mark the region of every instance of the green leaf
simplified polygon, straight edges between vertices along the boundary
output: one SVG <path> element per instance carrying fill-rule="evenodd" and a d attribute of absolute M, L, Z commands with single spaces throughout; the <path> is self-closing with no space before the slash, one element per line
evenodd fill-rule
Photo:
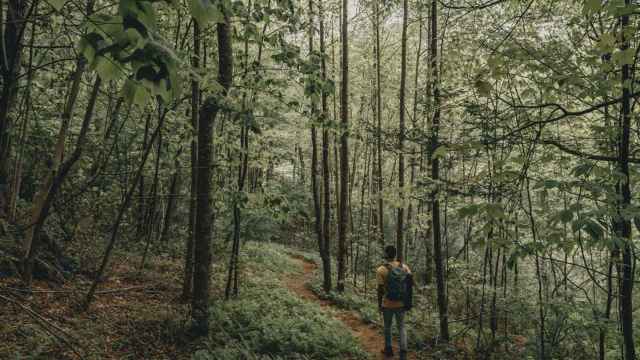
<path fill-rule="evenodd" d="M 128 103 L 137 105 L 144 106 L 149 99 L 149 94 L 148 90 L 144 87 L 129 79 L 126 82 L 123 88 L 123 96 Z"/>
<path fill-rule="evenodd" d="M 441 145 L 433 152 L 432 157 L 433 159 L 440 158 L 444 158 L 446 155 L 448 150 L 446 146 L 442 145 Z"/>
<path fill-rule="evenodd" d="M 65 4 L 65 0 L 48 0 L 49 5 L 55 9 L 56 11 L 60 11 L 64 5 Z"/>
<path fill-rule="evenodd" d="M 95 58 L 96 52 L 92 45 L 89 42 L 84 36 L 80 41 L 79 44 L 79 50 L 86 60 L 88 64 L 92 64 Z"/>
<path fill-rule="evenodd" d="M 204 27 L 211 22 L 215 23 L 219 23 L 224 22 L 224 15 L 220 8 L 214 3 L 209 0 L 190 0 L 190 9 L 192 15 L 200 25 Z"/>
<path fill-rule="evenodd" d="M 122 76 L 122 73 L 118 65 L 113 59 L 101 56 L 96 58 L 96 61 L 94 65 L 96 70 L 103 81 L 107 82 L 109 81 L 116 80 Z"/>
<path fill-rule="evenodd" d="M 604 231 L 601 225 L 591 219 L 587 218 L 583 218 L 577 220 L 572 223 L 572 230 L 575 232 L 582 230 L 584 230 L 592 239 L 597 241 L 603 238 L 604 234 Z"/>
<path fill-rule="evenodd" d="M 612 52 L 615 47 L 616 40 L 614 35 L 609 33 L 605 33 L 603 34 L 602 34 L 597 44 L 599 50 L 604 53 L 608 53 Z"/>

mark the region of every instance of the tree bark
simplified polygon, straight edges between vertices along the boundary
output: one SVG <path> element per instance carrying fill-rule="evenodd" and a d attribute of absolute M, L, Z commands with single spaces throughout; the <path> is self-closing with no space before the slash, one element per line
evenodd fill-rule
<path fill-rule="evenodd" d="M 198 121 L 200 102 L 200 90 L 198 81 L 195 77 L 191 82 L 191 124 L 193 133 L 193 137 L 191 143 L 191 155 L 190 153 L 191 167 L 190 198 L 189 207 L 189 220 L 185 250 L 185 260 L 184 275 L 182 291 L 182 299 L 187 300 L 191 298 L 193 286 L 193 273 L 195 228 L 197 204 L 198 152 L 198 146 L 196 132 L 199 128 Z M 192 20 L 193 24 L 194 37 L 193 41 L 194 55 L 191 60 L 193 68 L 198 69 L 200 60 L 200 29 L 197 21 Z"/>
<path fill-rule="evenodd" d="M 2 78 L 2 86 L 0 94 L 0 208 L 0 212 L 4 213 L 7 209 L 7 188 L 9 184 L 10 142 L 10 135 L 12 124 L 10 113 L 13 107 L 16 96 L 21 59 L 25 30 L 29 13 L 37 7 L 39 1 L 33 1 L 29 10 L 27 12 L 27 0 L 8 0 L 6 10 L 6 16 L 4 20 L 4 31 L 1 35 L 3 43 L 0 47 L 0 70 Z"/>
<path fill-rule="evenodd" d="M 633 332 L 633 312 L 632 297 L 634 277 L 634 256 L 632 246 L 632 232 L 631 221 L 623 215 L 631 205 L 631 193 L 629 163 L 629 159 L 631 116 L 631 65 L 625 62 L 622 66 L 622 99 L 621 108 L 622 114 L 618 154 L 618 167 L 622 178 L 620 183 L 621 201 L 617 215 L 619 223 L 620 235 L 624 242 L 622 249 L 622 276 L 620 294 L 620 314 L 624 347 L 624 356 L 626 360 L 636 359 Z M 621 35 L 622 41 L 620 49 L 623 53 L 628 50 L 630 45 L 626 32 L 629 26 L 629 19 L 628 10 L 631 5 L 631 0 L 625 0 L 625 15 L 621 15 Z"/>
<path fill-rule="evenodd" d="M 329 153 L 330 142 L 329 131 L 327 126 L 328 112 L 328 94 L 323 89 L 321 99 L 321 115 L 323 127 L 322 134 L 322 149 L 321 160 L 322 164 L 323 196 L 323 227 L 322 231 L 323 235 L 323 246 L 321 255 L 323 264 L 323 288 L 325 292 L 329 292 L 332 286 L 330 245 L 331 197 L 330 180 Z M 319 9 L 320 23 L 320 50 L 323 55 L 321 59 L 321 75 L 323 83 L 327 81 L 326 60 L 325 55 L 326 53 L 324 33 L 324 8 L 321 0 L 318 5 Z"/>
<path fill-rule="evenodd" d="M 178 194 L 181 181 L 180 178 L 180 163 L 177 159 L 181 153 L 181 148 L 176 156 L 175 165 L 176 170 L 172 176 L 169 188 L 169 193 L 166 207 L 165 211 L 164 218 L 160 240 L 162 243 L 166 243 L 168 240 L 168 234 L 172 224 L 176 201 Z"/>
<path fill-rule="evenodd" d="M 323 242 L 325 237 L 323 233 L 324 229 L 322 221 L 322 209 L 318 183 L 318 151 L 317 130 L 315 125 L 317 113 L 315 103 L 311 100 L 310 109 L 311 107 L 311 143 L 312 147 L 311 152 L 311 188 L 314 206 L 315 224 L 315 229 L 319 250 L 319 255 L 324 259 L 324 246 Z M 313 0 L 309 0 L 309 57 L 311 62 L 313 58 L 314 34 L 314 26 L 315 22 L 313 10 Z"/>
<path fill-rule="evenodd" d="M 348 93 L 349 89 L 348 85 L 349 77 L 348 42 L 348 0 L 342 0 L 342 21 L 341 32 L 342 58 L 341 103 L 340 110 L 341 114 L 340 145 L 340 195 L 339 210 L 338 233 L 338 257 L 337 261 L 338 271 L 337 289 L 340 293 L 344 291 L 346 272 L 345 256 L 348 226 L 348 215 L 349 171 L 348 139 L 349 133 L 349 112 Z"/>
<path fill-rule="evenodd" d="M 444 342 L 449 342 L 448 315 L 448 303 L 446 291 L 446 271 L 443 257 L 441 240 L 439 192 L 436 184 L 436 187 L 431 195 L 432 229 L 434 250 L 433 251 L 435 266 L 437 293 L 437 301 L 439 314 L 440 330 L 440 336 Z M 432 159 L 431 174 L 432 179 L 437 185 L 439 178 L 439 158 L 433 156 L 439 145 L 439 141 L 438 136 L 440 124 L 440 108 L 439 77 L 438 66 L 439 62 L 438 55 L 438 43 L 437 10 L 438 0 L 432 0 L 431 8 L 431 57 L 432 77 L 433 105 L 434 111 L 431 129 L 431 144 L 430 155 Z"/>
<path fill-rule="evenodd" d="M 396 246 L 397 250 L 397 257 L 400 261 L 404 261 L 404 204 L 405 196 L 404 192 L 405 178 L 404 147 L 405 136 L 406 90 L 407 56 L 407 33 L 408 11 L 408 0 L 403 0 L 403 11 L 401 57 L 401 72 L 399 102 L 399 128 L 398 151 L 398 184 L 400 205 L 397 210 Z"/>
<path fill-rule="evenodd" d="M 381 61 L 380 28 L 380 0 L 375 0 L 375 32 L 376 52 L 375 56 L 376 62 L 376 119 L 377 126 L 376 133 L 376 139 L 377 151 L 376 149 L 377 161 L 376 177 L 377 183 L 377 191 L 378 196 L 377 201 L 378 228 L 377 231 L 378 240 L 383 248 L 385 243 L 384 236 L 384 207 L 382 195 L 383 189 L 382 162 L 382 116 Z"/>
<path fill-rule="evenodd" d="M 196 218 L 196 229 L 192 310 L 193 331 L 200 335 L 207 335 L 209 331 L 208 314 L 211 259 L 211 244 L 214 218 L 212 209 L 213 199 L 211 192 L 212 185 L 213 137 L 213 131 L 214 123 L 218 113 L 222 109 L 217 96 L 211 96 L 204 103 L 200 111 L 198 138 L 198 182 Z M 229 17 L 225 14 L 224 23 L 217 23 L 218 51 L 218 81 L 224 89 L 222 96 L 226 95 L 232 84 L 233 78 L 233 58 L 231 26 Z"/>

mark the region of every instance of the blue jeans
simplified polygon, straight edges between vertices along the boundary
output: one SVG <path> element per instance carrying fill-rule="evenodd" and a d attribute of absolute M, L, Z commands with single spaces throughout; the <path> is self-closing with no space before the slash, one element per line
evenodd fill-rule
<path fill-rule="evenodd" d="M 385 344 L 385 348 L 392 348 L 392 326 L 393 318 L 395 317 L 398 329 L 400 341 L 400 351 L 407 351 L 407 342 L 406 331 L 404 321 L 405 309 L 389 309 L 383 308 L 384 332 Z"/>

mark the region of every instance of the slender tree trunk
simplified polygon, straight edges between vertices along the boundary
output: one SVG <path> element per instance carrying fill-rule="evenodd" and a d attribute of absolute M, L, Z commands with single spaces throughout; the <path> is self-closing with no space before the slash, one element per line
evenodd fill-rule
<path fill-rule="evenodd" d="M 620 314 L 624 347 L 624 355 L 626 360 L 632 360 L 636 359 L 633 331 L 633 304 L 634 262 L 631 221 L 622 214 L 631 206 L 631 181 L 629 167 L 630 130 L 631 126 L 631 65 L 625 62 L 622 66 L 622 87 L 621 122 L 618 155 L 618 168 L 622 178 L 620 186 L 621 194 L 621 203 L 619 207 L 617 216 L 620 223 L 620 236 L 625 242 L 622 248 L 622 276 L 620 294 Z M 628 50 L 630 46 L 629 38 L 626 32 L 629 26 L 629 9 L 631 5 L 631 0 L 625 0 L 625 14 L 621 16 L 621 36 L 622 40 L 620 49 L 623 53 Z"/>
<path fill-rule="evenodd" d="M 315 229 L 319 250 L 319 255 L 323 258 L 324 248 L 324 239 L 322 219 L 322 210 L 318 182 L 318 150 L 317 131 L 315 123 L 317 114 L 316 107 L 313 99 L 311 99 L 311 143 L 312 147 L 311 152 L 311 188 L 314 206 L 315 224 Z M 315 23 L 313 6 L 313 0 L 310 0 L 308 4 L 309 8 L 309 53 L 310 61 L 313 61 L 314 37 L 314 29 Z"/>
<path fill-rule="evenodd" d="M 342 24 L 341 28 L 342 62 L 341 97 L 341 104 L 340 108 L 341 112 L 340 147 L 340 197 L 339 210 L 338 233 L 339 238 L 337 263 L 338 271 L 337 289 L 340 293 L 344 291 L 346 271 L 345 257 L 348 226 L 348 210 L 349 172 L 348 138 L 349 134 L 349 112 L 348 93 L 349 89 L 348 85 L 349 79 L 348 42 L 348 0 L 342 0 Z"/>
<path fill-rule="evenodd" d="M 169 188 L 169 192 L 167 202 L 162 229 L 160 240 L 163 243 L 167 243 L 168 239 L 169 230 L 171 226 L 172 221 L 176 202 L 176 199 L 178 196 L 180 180 L 180 162 L 177 160 L 182 151 L 181 152 L 181 148 L 176 156 L 175 165 L 175 171 L 172 176 Z"/>
<path fill-rule="evenodd" d="M 415 132 L 418 128 L 418 123 L 417 119 L 418 115 L 418 85 L 422 49 L 423 21 L 422 15 L 418 18 L 419 23 L 418 46 L 416 54 L 414 81 L 413 105 L 412 110 L 412 128 Z M 405 229 L 408 235 L 412 235 L 413 228 L 412 224 L 414 219 L 414 207 L 412 202 L 409 202 L 407 212 Z M 415 182 L 418 155 L 413 154 L 411 157 L 411 165 L 410 163 L 411 170 L 409 183 L 412 189 Z M 422 157 L 422 145 L 418 145 L 413 147 Z M 416 236 L 412 236 L 407 240 L 410 242 L 415 242 Z M 416 214 L 417 216 L 420 209 L 417 209 Z"/>
<path fill-rule="evenodd" d="M 397 258 L 404 261 L 404 207 L 405 193 L 404 195 L 405 175 L 404 148 L 405 134 L 406 94 L 407 52 L 408 0 L 403 0 L 403 11 L 401 57 L 401 72 L 399 102 L 399 129 L 398 152 L 398 184 L 400 205 L 397 210 L 397 229 L 396 238 Z"/>
<path fill-rule="evenodd" d="M 331 203 L 330 182 L 329 151 L 330 144 L 329 131 L 327 126 L 328 114 L 327 92 L 323 90 L 321 99 L 323 131 L 322 132 L 322 156 L 323 204 L 323 227 L 322 231 L 323 237 L 323 247 L 321 255 L 323 264 L 323 288 L 325 292 L 329 292 L 332 286 L 331 271 L 330 223 L 331 219 Z M 321 59 L 321 76 L 323 81 L 327 81 L 326 60 L 326 53 L 324 33 L 324 10 L 322 1 L 318 2 L 320 21 L 320 50 L 323 55 Z"/>
<path fill-rule="evenodd" d="M 543 275 L 543 271 L 538 251 L 535 252 L 535 262 L 536 276 L 538 287 L 538 301 L 539 323 L 539 329 L 540 335 L 539 344 L 539 358 L 543 360 L 547 358 L 545 335 L 546 332 L 545 327 L 545 313 L 544 298 L 543 294 L 544 290 Z M 537 229 L 534 216 L 530 191 L 530 186 L 528 178 L 526 180 L 526 186 L 528 205 L 528 215 L 530 222 L 533 240 L 535 244 L 538 242 Z"/>
<path fill-rule="evenodd" d="M 19 132 L 19 138 L 14 170 L 11 181 L 11 186 L 9 192 L 8 214 L 10 222 L 15 222 L 17 214 L 17 204 L 20 193 L 22 181 L 23 160 L 24 156 L 26 139 L 28 126 L 31 115 L 32 103 L 31 95 L 32 83 L 34 71 L 33 67 L 34 53 L 34 43 L 36 36 L 36 22 L 33 22 L 31 28 L 31 35 L 29 43 L 29 54 L 27 74 L 27 81 L 25 93 L 25 108 L 24 117 Z M 34 13 L 34 17 L 37 17 L 37 7 L 35 7 Z M 2 18 L 0 10 L 0 19 Z M 3 53 L 0 49 L 0 55 Z"/>
<path fill-rule="evenodd" d="M 437 188 L 431 193 L 432 228 L 433 238 L 435 270 L 437 291 L 437 301 L 439 314 L 440 328 L 440 336 L 444 342 L 449 342 L 448 315 L 448 303 L 446 291 L 446 270 L 444 266 L 444 262 L 442 250 L 440 220 L 440 206 L 438 190 Z M 434 111 L 431 130 L 431 147 L 430 155 L 432 159 L 431 176 L 432 180 L 437 183 L 439 179 L 439 158 L 433 156 L 439 145 L 439 141 L 438 136 L 440 124 L 440 105 L 439 80 L 438 38 L 437 15 L 437 8 L 438 0 L 432 0 L 431 19 L 431 55 L 432 77 L 433 101 Z"/>
<path fill-rule="evenodd" d="M 35 0 L 31 3 L 30 10 L 27 10 L 27 0 L 7 0 L 6 15 L 3 23 L 2 44 L 0 48 L 0 70 L 2 81 L 0 96 L 0 187 L 0 213 L 6 213 L 8 204 L 6 190 L 9 184 L 10 145 L 11 143 L 10 136 L 12 124 L 10 113 L 15 102 L 21 61 L 24 35 L 29 13 L 37 7 L 39 1 Z"/>
<path fill-rule="evenodd" d="M 199 129 L 198 122 L 200 102 L 200 90 L 198 81 L 194 78 L 191 83 L 191 126 L 194 133 L 191 143 L 191 180 L 190 187 L 189 220 L 185 250 L 185 260 L 184 275 L 182 291 L 182 299 L 187 300 L 191 298 L 193 286 L 193 273 L 195 228 L 197 204 L 198 154 L 198 144 L 195 132 Z M 199 66 L 200 46 L 200 29 L 197 21 L 192 19 L 194 35 L 192 65 L 197 70 Z"/>
<path fill-rule="evenodd" d="M 376 52 L 375 56 L 376 62 L 376 121 L 377 125 L 376 134 L 377 136 L 376 141 L 377 149 L 376 153 L 377 157 L 377 169 L 376 173 L 377 183 L 377 193 L 379 194 L 377 203 L 378 207 L 377 212 L 379 218 L 378 221 L 378 233 L 379 241 L 383 246 L 385 243 L 384 236 L 384 207 L 382 195 L 383 189 L 382 156 L 382 102 L 381 65 L 380 25 L 380 0 L 375 0 L 375 32 Z"/>
<path fill-rule="evenodd" d="M 144 235 L 146 239 L 146 243 L 141 263 L 139 268 L 139 272 L 143 270 L 147 257 L 151 242 L 153 238 L 154 226 L 156 219 L 157 197 L 159 181 L 159 171 L 161 154 L 162 144 L 162 131 L 161 129 L 157 139 L 155 164 L 154 169 L 153 181 L 150 193 L 149 192 L 150 203 L 147 209 L 147 216 L 144 225 Z M 163 115 L 159 112 L 159 117 Z"/>
<path fill-rule="evenodd" d="M 138 213 L 137 211 L 138 219 L 138 223 L 135 238 L 138 239 L 142 237 L 145 234 L 148 215 L 147 201 L 145 194 L 145 178 L 143 173 L 140 177 L 138 181 L 139 196 Z M 146 119 L 142 145 L 141 146 L 141 150 L 146 149 L 148 145 L 147 143 L 151 124 L 152 114 L 148 112 Z"/>

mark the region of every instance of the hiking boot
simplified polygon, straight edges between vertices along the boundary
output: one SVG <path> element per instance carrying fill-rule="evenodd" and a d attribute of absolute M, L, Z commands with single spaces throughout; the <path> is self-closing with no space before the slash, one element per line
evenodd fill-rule
<path fill-rule="evenodd" d="M 400 360 L 407 360 L 407 351 L 403 350 L 401 350 L 400 353 Z"/>
<path fill-rule="evenodd" d="M 386 357 L 393 357 L 393 349 L 391 348 L 386 348 L 386 347 L 380 352 Z"/>

